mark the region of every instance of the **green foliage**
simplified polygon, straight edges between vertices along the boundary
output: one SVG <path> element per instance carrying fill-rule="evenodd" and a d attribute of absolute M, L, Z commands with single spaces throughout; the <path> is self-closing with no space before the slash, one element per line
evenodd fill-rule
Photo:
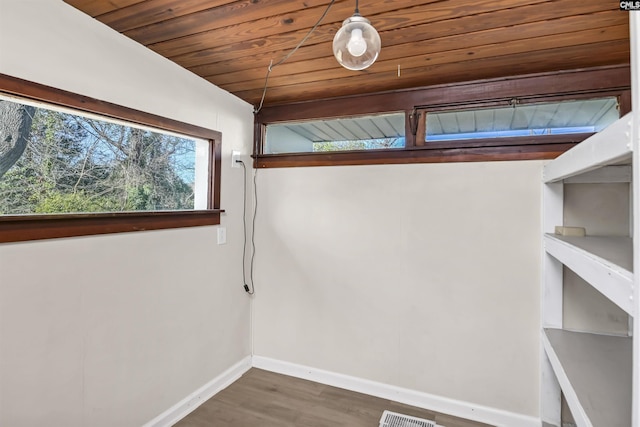
<path fill-rule="evenodd" d="M 331 141 L 317 142 L 313 144 L 313 152 L 349 151 L 356 150 L 366 150 L 390 148 L 401 148 L 404 144 L 404 138 L 389 138 L 387 139 L 357 140 L 339 141 Z"/>
<path fill-rule="evenodd" d="M 326 142 L 313 143 L 313 151 L 316 152 L 344 151 L 355 150 L 362 150 L 366 148 L 366 144 L 362 141 L 326 141 Z"/>
<path fill-rule="evenodd" d="M 27 147 L 23 155 L 0 180 L 0 214 L 95 212 L 193 209 L 194 154 L 195 142 L 176 137 L 38 108 L 34 117 Z"/>
<path fill-rule="evenodd" d="M 39 201 L 35 208 L 35 213 L 56 213 L 105 212 L 113 210 L 115 204 L 112 199 L 107 198 L 91 197 L 83 192 L 73 193 L 68 193 L 52 192 Z"/>

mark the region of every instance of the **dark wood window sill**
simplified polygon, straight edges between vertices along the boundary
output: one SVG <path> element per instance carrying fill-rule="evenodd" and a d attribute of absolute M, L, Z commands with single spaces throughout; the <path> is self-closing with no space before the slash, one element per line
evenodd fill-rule
<path fill-rule="evenodd" d="M 532 160 L 554 159 L 592 134 L 574 134 L 572 135 L 558 135 L 540 136 L 529 138 L 498 138 L 490 140 L 458 141 L 430 143 L 426 146 L 362 151 L 352 151 L 321 153 L 263 154 L 255 157 L 255 167 L 260 168 L 302 167 L 317 166 L 385 164 L 425 163 Z"/>
<path fill-rule="evenodd" d="M 29 215 L 12 215 L 0 216 L 0 243 L 27 241 L 45 239 L 140 231 L 177 228 L 210 225 L 216 225 L 220 223 L 220 214 L 223 210 L 214 209 L 210 210 L 182 211 L 129 212 L 105 213 L 65 214 Z"/>

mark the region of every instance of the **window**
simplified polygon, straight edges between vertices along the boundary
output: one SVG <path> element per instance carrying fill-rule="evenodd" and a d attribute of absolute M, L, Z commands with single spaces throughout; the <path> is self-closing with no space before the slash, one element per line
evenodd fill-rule
<path fill-rule="evenodd" d="M 1 242 L 82 235 L 219 224 L 220 153 L 220 133 L 16 79 L 0 75 L 0 138 L 0 228 Z M 56 103 L 45 102 L 48 98 L 55 99 Z"/>
<path fill-rule="evenodd" d="M 23 100 L 0 96 L 0 133 L 18 143 L 13 145 L 15 155 L 7 154 L 0 156 L 0 215 L 15 214 L 43 214 L 183 210 L 207 209 L 208 177 L 207 153 L 209 148 L 208 140 L 196 139 L 84 114 L 57 109 Z"/>
<path fill-rule="evenodd" d="M 405 113 L 395 113 L 336 119 L 325 119 L 279 124 L 266 125 L 265 154 L 313 152 L 317 153 L 322 152 L 368 150 L 395 148 L 401 148 L 405 146 Z"/>
<path fill-rule="evenodd" d="M 619 118 L 617 98 L 613 97 L 595 99 L 575 100 L 560 102 L 538 103 L 491 108 L 437 112 L 427 112 L 425 140 L 428 144 L 434 141 L 449 141 L 494 138 L 507 138 L 588 133 L 598 132 Z"/>
<path fill-rule="evenodd" d="M 255 166 L 259 168 L 311 166 L 523 160 L 553 159 L 624 114 L 630 111 L 630 73 L 627 65 L 579 70 L 572 70 L 448 84 L 288 104 L 265 106 L 256 115 Z M 383 121 L 390 122 L 396 133 L 367 134 L 365 125 L 378 125 Z"/>

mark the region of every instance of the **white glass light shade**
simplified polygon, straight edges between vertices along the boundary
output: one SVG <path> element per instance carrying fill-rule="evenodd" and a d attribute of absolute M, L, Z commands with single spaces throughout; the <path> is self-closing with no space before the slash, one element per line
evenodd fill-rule
<path fill-rule="evenodd" d="M 335 36 L 333 42 L 333 51 L 337 61 L 344 67 L 351 70 L 362 70 L 367 68 L 374 63 L 378 56 L 381 48 L 381 41 L 379 35 L 368 19 L 357 14 L 345 20 L 342 26 Z"/>

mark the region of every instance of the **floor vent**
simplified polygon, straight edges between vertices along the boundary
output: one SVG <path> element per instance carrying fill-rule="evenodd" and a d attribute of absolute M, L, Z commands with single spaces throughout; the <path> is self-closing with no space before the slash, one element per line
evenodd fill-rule
<path fill-rule="evenodd" d="M 379 427 L 441 427 L 443 426 L 438 426 L 435 422 L 424 419 L 409 416 L 401 414 L 388 411 L 384 411 L 380 421 Z"/>

